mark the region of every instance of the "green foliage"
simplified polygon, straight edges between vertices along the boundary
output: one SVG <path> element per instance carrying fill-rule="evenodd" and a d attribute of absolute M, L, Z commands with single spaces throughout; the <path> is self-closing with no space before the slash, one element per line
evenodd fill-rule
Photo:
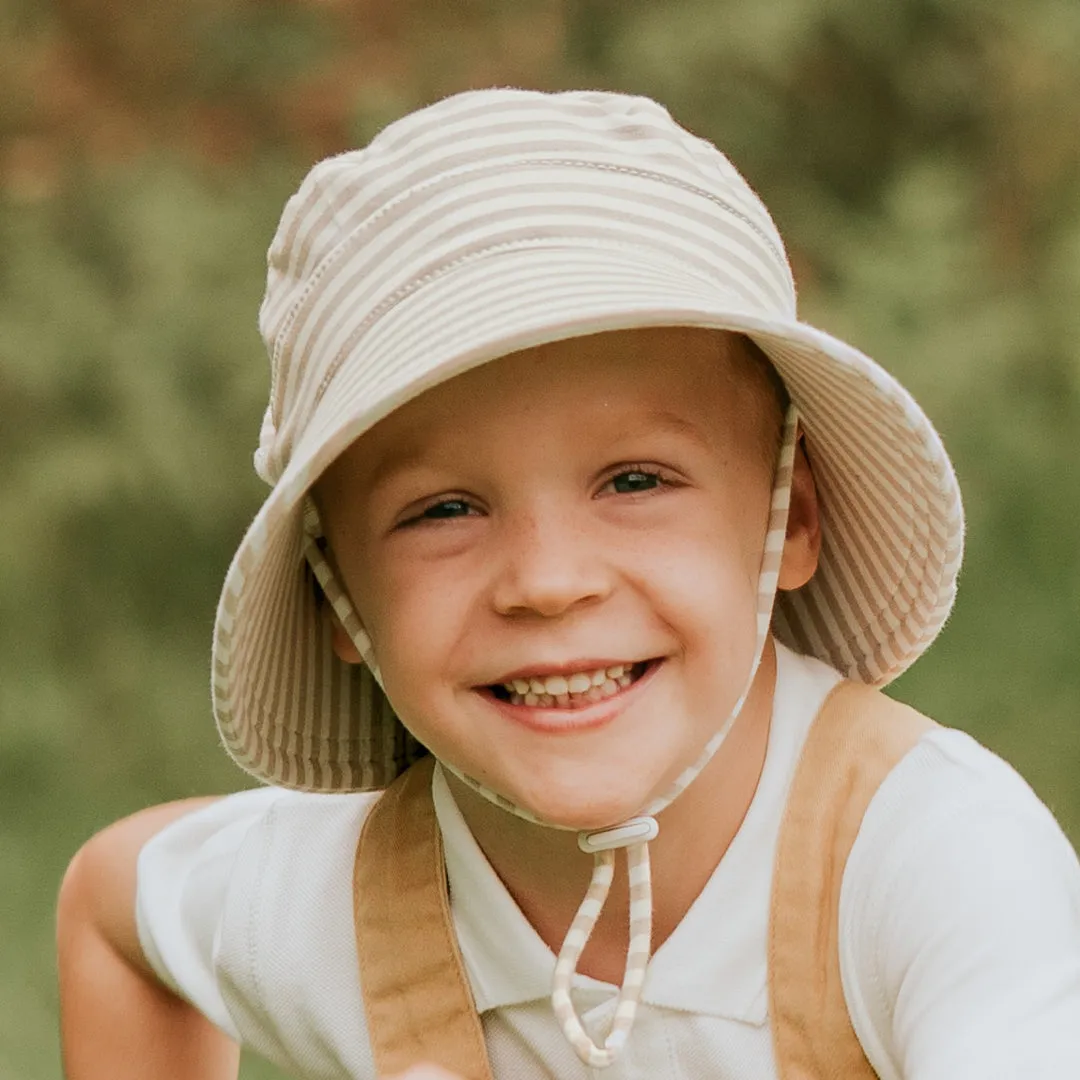
<path fill-rule="evenodd" d="M 957 612 L 939 644 L 898 686 L 899 693 L 946 722 L 967 729 L 1018 765 L 1075 838 L 1080 836 L 1080 667 L 1075 660 L 1080 614 L 1080 561 L 1075 557 L 1080 488 L 1072 441 L 1080 421 L 1080 71 L 1080 7 L 1072 0 L 917 0 L 869 5 L 858 0 L 587 0 L 439 5 L 428 0 L 385 11 L 377 5 L 322 9 L 298 4 L 181 4 L 162 22 L 107 36 L 125 102 L 153 83 L 152 65 L 131 58 L 140 39 L 199 42 L 193 69 L 169 52 L 170 100 L 245 102 L 203 146 L 231 148 L 215 165 L 175 138 L 175 112 L 142 113 L 143 151 L 96 156 L 75 139 L 60 155 L 17 140 L 34 134 L 35 66 L 15 53 L 0 78 L 0 309 L 0 842 L 5 898 L 0 994 L 0 1077 L 56 1078 L 51 900 L 67 859 L 92 831 L 145 803 L 244 784 L 216 744 L 207 702 L 209 632 L 223 570 L 262 493 L 249 464 L 265 399 L 266 364 L 255 329 L 266 248 L 282 204 L 310 162 L 311 148 L 338 149 L 332 139 L 363 141 L 396 115 L 439 94 L 490 82 L 619 88 L 658 96 L 680 120 L 725 148 L 766 199 L 788 241 L 801 286 L 804 317 L 860 345 L 898 375 L 937 421 L 961 475 L 969 518 L 968 555 Z M 345 102 L 344 120 L 281 121 L 279 78 L 323 77 L 334 57 L 363 55 L 366 63 L 336 71 L 328 100 Z M 57 30 L 47 8 L 34 0 L 0 1 L 0 24 L 39 48 Z M 104 10 L 87 1 L 63 7 L 100 31 Z M 21 154 L 37 164 L 30 181 L 12 171 Z M 277 1075 L 251 1062 L 246 1077 Z"/>
<path fill-rule="evenodd" d="M 165 797 L 235 786 L 240 777 L 223 761 L 206 714 L 207 632 L 224 563 L 258 499 L 258 482 L 250 475 L 250 431 L 257 429 L 265 366 L 254 327 L 267 231 L 294 176 L 268 170 L 224 183 L 201 176 L 188 165 L 160 163 L 110 177 L 78 176 L 54 202 L 0 208 L 0 391 L 3 528 L 0 532 L 0 716 L 2 724 L 0 849 L 14 922 L 3 934 L 32 946 L 6 953 L 14 967 L 0 983 L 0 1043 L 12 1056 L 28 1044 L 37 1048 L 0 1076 L 57 1075 L 39 1059 L 56 1038 L 51 963 L 51 899 L 66 860 L 88 834 L 114 817 Z"/>

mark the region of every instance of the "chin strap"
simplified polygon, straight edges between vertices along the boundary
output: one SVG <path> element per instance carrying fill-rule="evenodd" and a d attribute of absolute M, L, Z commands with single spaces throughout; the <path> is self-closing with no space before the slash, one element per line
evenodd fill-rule
<path fill-rule="evenodd" d="M 565 1036 L 584 1064 L 601 1069 L 612 1064 L 628 1037 L 633 1024 L 650 956 L 652 931 L 652 891 L 648 842 L 658 834 L 658 824 L 653 817 L 638 817 L 611 829 L 579 834 L 578 844 L 583 851 L 594 854 L 594 868 L 589 887 L 561 947 L 555 967 L 551 1000 L 553 1010 Z M 571 1000 L 571 985 L 580 957 L 606 901 L 614 877 L 615 851 L 619 846 L 626 849 L 630 904 L 630 937 L 625 970 L 612 1023 L 601 1047 L 596 1045 L 585 1030 Z"/>
<path fill-rule="evenodd" d="M 606 829 L 578 833 L 578 846 L 595 857 L 589 888 L 570 926 L 556 960 L 551 999 L 553 1010 L 564 1034 L 584 1065 L 604 1069 L 613 1063 L 629 1037 L 642 991 L 651 951 L 653 903 L 648 843 L 659 834 L 656 816 L 680 795 L 708 764 L 740 714 L 758 671 L 769 631 L 786 533 L 798 422 L 797 410 L 791 404 L 786 413 L 770 506 L 770 512 L 757 588 L 756 643 L 754 658 L 742 694 L 694 764 L 685 770 L 665 794 L 648 805 L 642 815 Z M 587 1033 L 571 1000 L 571 988 L 580 957 L 606 903 L 615 872 L 615 850 L 626 849 L 630 902 L 630 938 L 625 969 L 612 1022 L 600 1047 Z M 310 498 L 305 505 L 305 532 L 304 553 L 333 610 L 380 685 L 381 679 L 370 641 L 345 590 L 339 585 L 318 541 L 322 532 Z M 535 825 L 566 829 L 540 820 L 443 760 L 442 766 L 479 794 L 501 808 Z"/>
<path fill-rule="evenodd" d="M 335 615 L 378 684 L 382 688 L 382 679 L 370 638 L 366 632 L 348 594 L 338 580 L 325 554 L 322 528 L 317 510 L 311 498 L 304 499 L 303 514 L 303 534 L 302 547 L 303 553 Z"/>

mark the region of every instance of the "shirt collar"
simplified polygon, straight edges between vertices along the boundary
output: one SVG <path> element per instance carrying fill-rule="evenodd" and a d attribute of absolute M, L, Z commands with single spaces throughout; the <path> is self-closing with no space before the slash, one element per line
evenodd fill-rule
<path fill-rule="evenodd" d="M 742 824 L 727 852 L 681 923 L 651 960 L 641 1001 L 647 1005 L 757 1024 L 764 1023 L 767 1013 L 767 936 L 772 866 L 783 807 L 803 740 L 827 693 L 841 677 L 832 668 L 777 645 L 777 684 L 765 762 L 755 795 Z M 479 848 L 454 801 L 441 768 L 435 768 L 432 788 L 436 815 L 442 833 L 454 924 L 479 1012 L 548 999 L 556 958 L 520 911 Z M 617 993 L 617 988 L 579 974 L 574 985 L 592 1000 Z"/>
<path fill-rule="evenodd" d="M 477 1007 L 480 1012 L 541 999 L 548 997 L 556 958 L 528 922 L 488 862 L 464 820 L 446 782 L 442 767 L 435 767 L 431 788 L 437 820 L 442 834 L 452 913 L 456 932 Z"/>

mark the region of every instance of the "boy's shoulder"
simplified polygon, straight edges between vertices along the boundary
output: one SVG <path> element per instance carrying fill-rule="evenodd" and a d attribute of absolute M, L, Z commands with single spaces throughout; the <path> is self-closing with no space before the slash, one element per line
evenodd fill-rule
<path fill-rule="evenodd" d="M 893 911 L 903 904 L 904 895 L 915 891 L 928 902 L 907 905 L 901 919 L 912 925 L 922 919 L 927 926 L 943 917 L 945 906 L 959 919 L 964 915 L 960 896 L 966 896 L 972 908 L 991 913 L 997 899 L 1006 900 L 998 879 L 1046 880 L 1055 877 L 1067 884 L 1066 892 L 1079 895 L 1080 871 L 1073 848 L 1050 810 L 1013 766 L 962 729 L 933 722 L 886 774 L 867 805 L 848 858 L 841 897 L 841 923 L 850 929 L 857 913 Z M 886 933 L 892 921 L 879 922 L 874 934 Z"/>
<path fill-rule="evenodd" d="M 964 717 L 917 716 L 912 719 L 930 722 L 883 777 L 869 804 L 860 833 L 864 848 L 879 829 L 900 828 L 913 834 L 945 819 L 991 806 L 1057 826 L 1050 812 L 1015 768 L 953 723 L 963 723 Z M 825 710 L 833 705 L 836 692 L 844 690 L 846 681 L 839 673 L 818 659 L 777 646 L 778 674 L 774 724 L 778 730 L 771 735 L 770 752 L 786 758 L 789 770 L 801 764 L 809 736 Z M 848 699 L 871 708 L 884 692 L 862 689 Z M 869 722 L 890 722 L 890 712 L 873 709 Z M 896 698 L 903 708 L 892 711 L 912 713 L 912 708 Z M 789 784 L 776 794 L 786 799 L 791 791 Z"/>
<path fill-rule="evenodd" d="M 1034 831 L 1051 833 L 1069 845 L 1050 811 L 1020 774 L 1010 764 L 963 730 L 935 723 L 885 777 L 866 811 L 851 857 L 858 859 L 873 858 L 876 862 L 893 864 L 911 856 L 911 849 L 924 848 L 930 836 L 962 832 L 989 835 L 1007 819 Z"/>
<path fill-rule="evenodd" d="M 137 908 L 140 937 L 146 956 L 159 975 L 227 1032 L 285 1068 L 309 1075 L 328 1075 L 347 1061 L 355 1076 L 372 1072 L 365 1022 L 358 988 L 352 904 L 353 853 L 362 826 L 381 793 L 316 794 L 264 788 L 230 795 L 170 825 L 144 848 L 139 861 Z"/>
<path fill-rule="evenodd" d="M 988 1073 L 997 1053 L 1023 1057 L 1025 1041 L 1041 1030 L 1059 1052 L 1068 1055 L 1064 1033 L 1076 1021 L 1075 966 L 1080 944 L 1080 865 L 1065 835 L 1038 796 L 1008 764 L 960 730 L 936 728 L 926 734 L 885 779 L 867 809 L 846 866 L 840 898 L 839 947 L 845 996 L 857 1035 L 871 1060 L 897 1062 L 894 1075 L 918 1074 L 937 1060 L 956 1032 L 969 1032 L 968 1044 Z M 1062 1022 L 1045 1025 L 1046 1018 L 1064 1007 Z"/>

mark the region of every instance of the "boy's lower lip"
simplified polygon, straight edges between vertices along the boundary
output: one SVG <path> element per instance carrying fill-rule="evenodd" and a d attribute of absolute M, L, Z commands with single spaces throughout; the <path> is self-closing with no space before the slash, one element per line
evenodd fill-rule
<path fill-rule="evenodd" d="M 519 705 L 499 699 L 489 692 L 483 693 L 487 700 L 511 721 L 530 730 L 544 734 L 567 734 L 596 729 L 614 720 L 632 700 L 640 688 L 650 681 L 663 662 L 658 659 L 648 662 L 645 670 L 635 681 L 612 696 L 601 701 L 587 706 L 573 709 L 558 707 Z"/>

